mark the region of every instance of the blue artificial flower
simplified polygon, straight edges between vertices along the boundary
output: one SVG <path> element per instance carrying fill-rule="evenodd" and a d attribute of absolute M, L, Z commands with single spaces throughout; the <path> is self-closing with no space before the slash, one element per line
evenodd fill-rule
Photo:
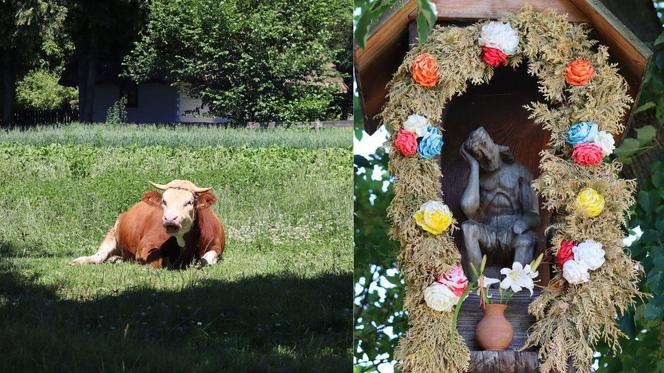
<path fill-rule="evenodd" d="M 592 122 L 579 122 L 571 127 L 568 131 L 566 140 L 569 144 L 573 146 L 580 143 L 588 143 L 594 141 L 598 135 L 598 127 L 596 123 Z"/>
<path fill-rule="evenodd" d="M 426 158 L 431 158 L 441 153 L 443 142 L 442 136 L 437 128 L 428 126 L 425 133 L 421 139 L 417 149 L 419 157 Z"/>

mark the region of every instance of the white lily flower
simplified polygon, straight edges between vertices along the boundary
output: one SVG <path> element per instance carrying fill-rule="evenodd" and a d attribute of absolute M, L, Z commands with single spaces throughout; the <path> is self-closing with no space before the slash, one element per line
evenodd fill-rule
<path fill-rule="evenodd" d="M 482 275 L 478 280 L 478 284 L 482 284 L 480 286 L 485 288 L 487 289 L 494 284 L 498 283 L 501 281 L 499 279 L 487 277 L 487 276 Z M 491 294 L 487 291 L 487 298 L 491 298 Z M 480 296 L 480 289 L 478 286 L 477 295 Z"/>
<path fill-rule="evenodd" d="M 499 272 L 506 277 L 500 282 L 500 287 L 504 289 L 511 289 L 515 294 L 525 288 L 529 290 L 532 297 L 534 285 L 533 278 L 537 277 L 538 272 L 533 272 L 529 264 L 524 267 L 518 262 L 514 262 L 512 268 L 504 268 Z"/>

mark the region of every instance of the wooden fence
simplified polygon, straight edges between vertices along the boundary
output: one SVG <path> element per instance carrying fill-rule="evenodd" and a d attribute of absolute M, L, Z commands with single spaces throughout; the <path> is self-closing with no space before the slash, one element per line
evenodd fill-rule
<path fill-rule="evenodd" d="M 16 128 L 28 128 L 48 124 L 68 124 L 79 120 L 79 111 L 75 109 L 61 109 L 45 110 L 31 109 L 29 110 L 23 110 L 15 111 L 12 120 L 11 127 Z M 3 129 L 9 127 L 0 119 L 0 125 Z"/>

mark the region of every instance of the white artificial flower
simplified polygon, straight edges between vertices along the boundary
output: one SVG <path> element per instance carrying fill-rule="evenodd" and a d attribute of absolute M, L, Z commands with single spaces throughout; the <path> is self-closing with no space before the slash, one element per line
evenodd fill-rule
<path fill-rule="evenodd" d="M 596 241 L 589 239 L 579 244 L 573 248 L 574 260 L 582 263 L 590 270 L 595 270 L 601 267 L 601 266 L 605 261 L 605 252 L 602 244 Z"/>
<path fill-rule="evenodd" d="M 516 52 L 519 42 L 519 36 L 515 30 L 511 27 L 510 23 L 505 23 L 493 21 L 486 24 L 482 27 L 480 35 L 478 39 L 480 45 L 484 47 L 497 48 L 507 55 L 512 55 Z"/>
<path fill-rule="evenodd" d="M 477 294 L 479 297 L 480 293 L 480 286 L 485 288 L 487 289 L 494 284 L 498 283 L 501 281 L 499 279 L 487 277 L 487 276 L 482 275 L 478 280 L 478 287 Z M 489 292 L 487 290 L 487 294 L 486 292 L 488 298 L 492 298 Z"/>
<path fill-rule="evenodd" d="M 601 147 L 604 158 L 605 157 L 613 153 L 615 146 L 615 141 L 613 136 L 609 133 L 605 131 L 599 131 L 597 136 L 594 141 L 595 144 Z"/>
<path fill-rule="evenodd" d="M 457 304 L 459 297 L 455 296 L 453 292 L 445 285 L 435 282 L 424 290 L 424 298 L 427 305 L 431 308 L 437 311 L 446 312 L 451 311 L 453 307 Z"/>
<path fill-rule="evenodd" d="M 429 120 L 425 117 L 417 114 L 409 115 L 407 119 L 403 124 L 404 129 L 405 129 L 416 134 L 417 137 L 421 137 L 425 135 L 427 131 L 427 127 L 430 125 Z"/>
<path fill-rule="evenodd" d="M 500 282 L 500 287 L 504 289 L 511 289 L 515 294 L 525 288 L 529 290 L 532 297 L 534 285 L 533 278 L 537 277 L 538 273 L 532 271 L 529 264 L 524 267 L 518 262 L 514 262 L 512 269 L 506 268 L 501 269 L 500 273 L 506 277 Z"/>
<path fill-rule="evenodd" d="M 564 263 L 563 268 L 563 277 L 571 284 L 579 284 L 584 283 L 589 281 L 589 276 L 588 267 L 583 263 L 576 260 L 569 260 Z"/>
<path fill-rule="evenodd" d="M 424 211 L 426 213 L 432 213 L 435 211 L 439 211 L 443 213 L 443 214 L 447 214 L 451 215 L 451 212 L 448 206 L 441 202 L 442 201 L 431 200 L 421 205 L 420 210 Z"/>

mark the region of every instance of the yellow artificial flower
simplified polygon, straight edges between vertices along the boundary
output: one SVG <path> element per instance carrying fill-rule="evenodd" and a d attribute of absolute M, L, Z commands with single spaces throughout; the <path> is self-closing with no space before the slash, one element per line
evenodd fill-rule
<path fill-rule="evenodd" d="M 451 226 L 453 219 L 452 214 L 448 207 L 441 202 L 437 201 L 429 201 L 422 205 L 418 211 L 414 215 L 414 219 L 419 226 L 426 231 L 436 235 L 446 231 Z"/>
<path fill-rule="evenodd" d="M 599 192 L 594 189 L 588 187 L 581 190 L 577 196 L 574 206 L 577 213 L 583 216 L 588 217 L 595 217 L 601 214 L 604 208 L 605 202 L 604 198 Z"/>

